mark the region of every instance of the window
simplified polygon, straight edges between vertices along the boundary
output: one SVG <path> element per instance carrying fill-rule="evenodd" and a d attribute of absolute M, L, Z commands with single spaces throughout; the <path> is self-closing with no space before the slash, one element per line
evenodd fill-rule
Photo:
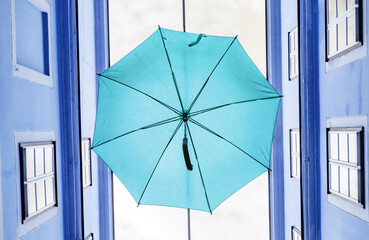
<path fill-rule="evenodd" d="M 298 39 L 298 28 L 296 27 L 290 32 L 289 33 L 289 79 L 292 79 L 298 77 L 299 73 L 299 57 L 298 50 L 299 52 Z"/>
<path fill-rule="evenodd" d="M 368 124 L 367 115 L 361 116 L 354 116 L 338 118 L 328 118 L 326 132 L 326 155 L 327 157 L 326 164 L 322 166 L 321 177 L 327 181 L 322 181 L 322 185 L 325 185 L 327 195 L 321 197 L 329 203 L 368 222 L 369 222 L 369 191 L 366 191 L 369 179 L 368 162 L 367 164 L 368 152 L 364 150 L 368 148 Z"/>
<path fill-rule="evenodd" d="M 13 76 L 24 79 L 53 88 L 52 71 L 52 61 L 51 52 L 52 48 L 51 44 L 50 11 L 50 4 L 45 0 L 11 0 L 12 18 L 12 47 L 13 69 Z"/>
<path fill-rule="evenodd" d="M 329 60 L 338 57 L 351 50 L 361 45 L 363 41 L 363 29 L 362 4 L 362 0 L 326 0 L 326 18 L 327 26 L 326 30 L 327 46 L 327 59 Z"/>
<path fill-rule="evenodd" d="M 82 169 L 82 180 L 83 188 L 85 188 L 92 185 L 91 176 L 91 158 L 90 151 L 91 153 L 90 146 L 90 139 L 88 138 L 84 138 L 86 139 L 82 139 L 82 145 L 81 143 L 82 149 L 81 148 L 82 154 L 82 159 L 81 157 L 82 165 L 81 163 Z"/>
<path fill-rule="evenodd" d="M 292 227 L 291 233 L 292 237 L 292 240 L 302 240 L 301 234 L 299 230 L 295 227 Z"/>
<path fill-rule="evenodd" d="M 363 149 L 363 127 L 358 128 L 332 128 L 328 129 L 328 181 L 329 193 L 334 194 L 359 204 L 363 205 L 363 192 L 362 188 L 363 184 L 362 181 L 364 180 L 362 167 L 363 163 L 362 153 Z"/>
<path fill-rule="evenodd" d="M 93 234 L 91 233 L 84 239 L 87 240 L 93 240 Z"/>
<path fill-rule="evenodd" d="M 293 177 L 299 179 L 300 179 L 300 136 L 299 129 L 291 129 L 290 132 L 290 149 L 291 153 L 290 158 L 290 171 L 291 177 Z"/>
<path fill-rule="evenodd" d="M 55 142 L 44 142 L 40 143 L 20 143 L 21 177 L 22 209 L 22 218 L 23 222 L 32 217 L 39 214 L 56 205 L 56 191 L 55 156 Z"/>

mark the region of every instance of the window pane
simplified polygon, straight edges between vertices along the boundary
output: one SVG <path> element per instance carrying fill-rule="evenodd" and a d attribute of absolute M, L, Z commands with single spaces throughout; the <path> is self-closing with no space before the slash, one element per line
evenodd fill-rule
<path fill-rule="evenodd" d="M 291 53 L 294 48 L 293 45 L 294 44 L 293 39 L 293 35 L 291 31 L 289 34 L 289 53 Z"/>
<path fill-rule="evenodd" d="M 347 134 L 345 133 L 341 133 L 343 134 L 339 134 L 339 160 L 342 161 L 348 161 L 348 149 Z"/>
<path fill-rule="evenodd" d="M 293 233 L 293 240 L 297 240 L 297 234 L 294 230 Z"/>
<path fill-rule="evenodd" d="M 290 77 L 294 76 L 294 70 L 295 66 L 294 65 L 294 60 L 293 62 L 294 58 L 294 55 L 290 55 L 289 61 L 290 65 L 289 72 Z"/>
<path fill-rule="evenodd" d="M 34 149 L 32 148 L 27 148 L 25 149 L 26 155 L 25 153 L 26 161 L 26 179 L 33 177 L 34 177 Z"/>
<path fill-rule="evenodd" d="M 339 176 L 338 178 L 338 168 L 339 170 L 338 166 L 331 164 L 330 167 L 330 189 L 331 189 L 337 192 L 339 191 L 338 180 Z"/>
<path fill-rule="evenodd" d="M 86 168 L 84 164 L 82 167 L 82 185 L 83 187 L 86 186 Z"/>
<path fill-rule="evenodd" d="M 45 183 L 46 187 L 46 205 L 48 205 L 54 202 L 54 186 L 53 182 L 54 182 L 52 177 L 47 179 L 46 179 Z"/>
<path fill-rule="evenodd" d="M 346 47 L 346 17 L 345 19 L 339 22 L 338 25 L 338 49 L 340 50 Z"/>
<path fill-rule="evenodd" d="M 86 161 L 85 150 L 84 151 L 85 147 L 85 143 L 83 139 L 82 141 L 82 150 L 81 148 L 82 156 L 82 163 L 84 163 Z"/>
<path fill-rule="evenodd" d="M 294 33 L 294 49 L 297 54 L 298 52 L 298 30 L 297 27 Z"/>
<path fill-rule="evenodd" d="M 328 54 L 330 55 L 337 51 L 337 38 L 336 25 L 335 25 L 330 28 L 329 28 L 328 32 L 329 40 L 328 39 L 329 47 L 329 52 Z"/>
<path fill-rule="evenodd" d="M 37 210 L 39 210 L 44 207 L 45 207 L 45 187 L 44 180 L 40 181 L 39 180 L 36 184 L 37 200 Z"/>
<path fill-rule="evenodd" d="M 358 171 L 354 169 L 350 169 L 349 171 L 350 175 L 350 197 L 356 200 L 358 200 Z"/>
<path fill-rule="evenodd" d="M 347 0 L 348 9 L 350 9 L 355 6 L 355 4 L 356 0 Z"/>
<path fill-rule="evenodd" d="M 296 176 L 296 157 L 294 156 L 292 156 L 291 163 L 291 172 L 292 176 Z"/>
<path fill-rule="evenodd" d="M 26 188 L 27 202 L 27 207 L 28 211 L 27 215 L 29 216 L 30 215 L 36 211 L 36 205 L 35 184 L 33 183 L 29 183 L 31 184 L 26 184 Z"/>
<path fill-rule="evenodd" d="M 89 162 L 90 160 L 90 154 L 89 145 L 89 141 L 86 141 L 85 144 L 85 154 L 86 160 L 85 161 Z"/>
<path fill-rule="evenodd" d="M 329 18 L 329 23 L 333 22 L 335 20 L 336 16 L 336 0 L 329 0 L 329 5 L 328 7 L 329 11 L 328 12 L 329 16 L 328 20 Z"/>
<path fill-rule="evenodd" d="M 350 133 L 349 136 L 349 162 L 353 163 L 357 163 L 358 161 L 357 156 L 358 158 L 358 147 L 357 142 L 358 134 L 356 133 Z"/>
<path fill-rule="evenodd" d="M 296 157 L 296 176 L 300 177 L 300 157 Z"/>
<path fill-rule="evenodd" d="M 345 195 L 348 196 L 348 169 L 344 167 L 340 166 L 340 191 L 339 191 L 340 193 Z"/>
<path fill-rule="evenodd" d="M 45 173 L 49 173 L 53 171 L 53 154 L 52 147 L 47 147 L 44 149 L 45 153 Z"/>
<path fill-rule="evenodd" d="M 290 135 L 291 143 L 291 151 L 292 153 L 296 152 L 296 146 L 295 135 L 293 131 L 291 131 L 291 137 Z"/>
<path fill-rule="evenodd" d="M 346 0 L 337 0 L 338 6 L 338 17 L 342 16 L 346 11 Z"/>
<path fill-rule="evenodd" d="M 44 174 L 44 157 L 43 148 L 37 147 L 39 148 L 35 148 L 35 152 L 36 172 L 36 176 L 38 176 Z"/>
<path fill-rule="evenodd" d="M 329 133 L 330 139 L 330 158 L 333 159 L 338 160 L 338 134 L 334 133 Z"/>
<path fill-rule="evenodd" d="M 90 176 L 90 165 L 86 165 L 86 185 L 90 185 L 90 179 L 91 181 Z"/>
<path fill-rule="evenodd" d="M 356 25 L 356 11 L 353 12 L 353 13 L 348 16 L 348 45 L 352 44 L 356 42 L 357 42 Z"/>

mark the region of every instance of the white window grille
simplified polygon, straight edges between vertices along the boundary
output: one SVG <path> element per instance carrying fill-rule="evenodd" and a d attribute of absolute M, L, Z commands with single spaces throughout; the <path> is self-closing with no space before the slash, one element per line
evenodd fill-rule
<path fill-rule="evenodd" d="M 362 156 L 363 138 L 362 133 L 364 128 L 332 128 L 328 129 L 328 167 L 329 193 L 334 194 L 359 204 L 363 203 L 362 197 L 363 195 L 362 191 L 363 171 Z"/>
<path fill-rule="evenodd" d="M 327 45 L 327 59 L 329 60 L 338 57 L 351 50 L 361 45 L 362 45 L 362 38 L 363 40 L 362 31 L 363 20 L 362 13 L 362 0 L 326 0 L 326 21 L 327 25 L 326 29 Z"/>
<path fill-rule="evenodd" d="M 290 132 L 290 152 L 291 150 L 290 159 L 290 171 L 291 177 L 295 178 L 300 179 L 300 134 L 299 129 L 291 129 Z"/>
<path fill-rule="evenodd" d="M 55 159 L 55 142 L 43 142 L 39 143 L 20 143 L 21 176 L 22 206 L 22 220 L 24 221 L 56 205 L 56 182 Z"/>
<path fill-rule="evenodd" d="M 292 79 L 298 77 L 299 73 L 299 53 L 298 34 L 298 28 L 296 27 L 290 32 L 289 33 L 289 79 Z"/>
<path fill-rule="evenodd" d="M 90 142 L 91 142 L 89 138 L 84 138 L 83 140 L 82 138 L 81 148 L 82 156 L 81 160 L 82 162 L 81 167 L 82 165 L 82 180 L 83 188 L 85 188 L 92 185 L 91 172 L 91 157 Z"/>

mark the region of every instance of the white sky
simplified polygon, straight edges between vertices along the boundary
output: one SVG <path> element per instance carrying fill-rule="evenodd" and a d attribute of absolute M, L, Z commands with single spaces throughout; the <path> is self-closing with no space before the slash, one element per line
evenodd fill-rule
<path fill-rule="evenodd" d="M 191 222 L 192 240 L 244 240 L 248 239 L 257 240 L 269 240 L 268 174 L 266 173 L 254 180 L 224 202 L 212 214 L 191 210 Z M 249 55 L 265 76 L 266 66 L 265 19 L 264 0 L 204 0 L 200 1 L 192 0 L 186 0 L 186 28 L 187 32 L 203 33 L 211 35 L 238 36 L 241 43 Z M 182 0 L 137 0 L 133 1 L 123 0 L 109 0 L 110 13 L 110 40 L 111 64 L 113 64 L 132 50 L 156 30 L 158 25 L 167 28 L 182 31 Z M 115 177 L 114 182 L 114 193 L 115 235 L 117 240 L 187 240 L 187 210 L 167 207 L 147 206 L 138 206 L 120 181 Z"/>

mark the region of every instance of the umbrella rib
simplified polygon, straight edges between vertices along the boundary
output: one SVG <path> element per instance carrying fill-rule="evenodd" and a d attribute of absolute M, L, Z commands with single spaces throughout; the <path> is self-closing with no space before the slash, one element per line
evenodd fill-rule
<path fill-rule="evenodd" d="M 175 87 L 178 97 L 182 110 L 183 113 L 184 111 L 184 109 L 183 105 L 179 91 L 178 87 L 173 70 L 172 66 L 167 49 L 165 44 L 164 39 L 161 28 L 160 27 L 159 25 L 159 29 L 163 45 L 166 55 L 169 65 L 171 72 L 172 77 Z"/>
<path fill-rule="evenodd" d="M 164 154 L 169 145 L 176 134 L 183 123 L 183 121 L 182 119 L 176 128 L 164 149 L 152 172 L 148 180 L 142 193 L 138 202 L 138 205 L 140 205 L 140 203 L 147 188 L 157 167 L 162 158 L 162 157 Z"/>
<path fill-rule="evenodd" d="M 194 116 L 207 112 L 211 111 L 228 106 L 236 104 L 240 104 L 244 103 L 257 101 L 262 100 L 267 100 L 279 98 L 284 97 L 282 96 L 272 96 L 274 97 L 269 97 L 253 99 L 240 101 L 234 102 L 229 103 L 213 107 L 197 111 L 189 114 L 189 116 Z"/>
<path fill-rule="evenodd" d="M 92 147 L 90 148 L 93 149 L 107 143 L 115 140 L 122 137 L 138 131 L 147 129 L 159 126 L 173 122 L 177 121 L 181 119 L 180 116 L 176 116 L 176 117 L 171 118 L 161 121 L 148 125 L 145 126 L 131 131 L 125 133 L 108 140 L 107 140 Z"/>
<path fill-rule="evenodd" d="M 212 215 L 212 212 L 209 201 L 207 191 L 205 185 L 205 184 L 202 173 L 200 166 L 199 160 L 198 159 L 197 152 L 196 152 L 192 136 L 190 130 L 190 129 L 187 122 L 185 122 L 185 125 L 187 125 L 188 132 L 190 137 L 192 147 L 194 151 L 195 156 L 197 163 L 200 175 L 202 183 L 205 193 L 207 203 L 209 210 L 209 211 Z"/>
<path fill-rule="evenodd" d="M 198 122 L 192 119 L 193 118 L 188 118 L 188 120 L 197 125 L 205 130 L 222 139 L 238 149 L 242 152 L 244 153 L 258 163 L 270 171 L 272 170 L 264 164 L 262 163 L 258 160 L 242 149 L 230 141 L 216 133 L 210 129 Z"/>
<path fill-rule="evenodd" d="M 173 107 L 153 97 L 146 93 L 131 86 L 116 80 L 112 78 L 106 76 L 102 74 L 98 74 L 98 75 L 103 77 L 116 83 L 120 84 L 138 92 L 150 98 L 167 108 L 179 115 L 181 114 L 180 111 L 179 111 Z"/>
<path fill-rule="evenodd" d="M 215 66 L 206 80 L 201 88 L 192 102 L 188 110 L 189 113 L 190 111 L 200 95 L 207 84 L 209 80 L 213 73 L 224 57 L 225 55 L 233 44 L 234 42 L 237 38 L 237 36 L 235 36 L 230 44 L 227 48 L 226 50 Z"/>

